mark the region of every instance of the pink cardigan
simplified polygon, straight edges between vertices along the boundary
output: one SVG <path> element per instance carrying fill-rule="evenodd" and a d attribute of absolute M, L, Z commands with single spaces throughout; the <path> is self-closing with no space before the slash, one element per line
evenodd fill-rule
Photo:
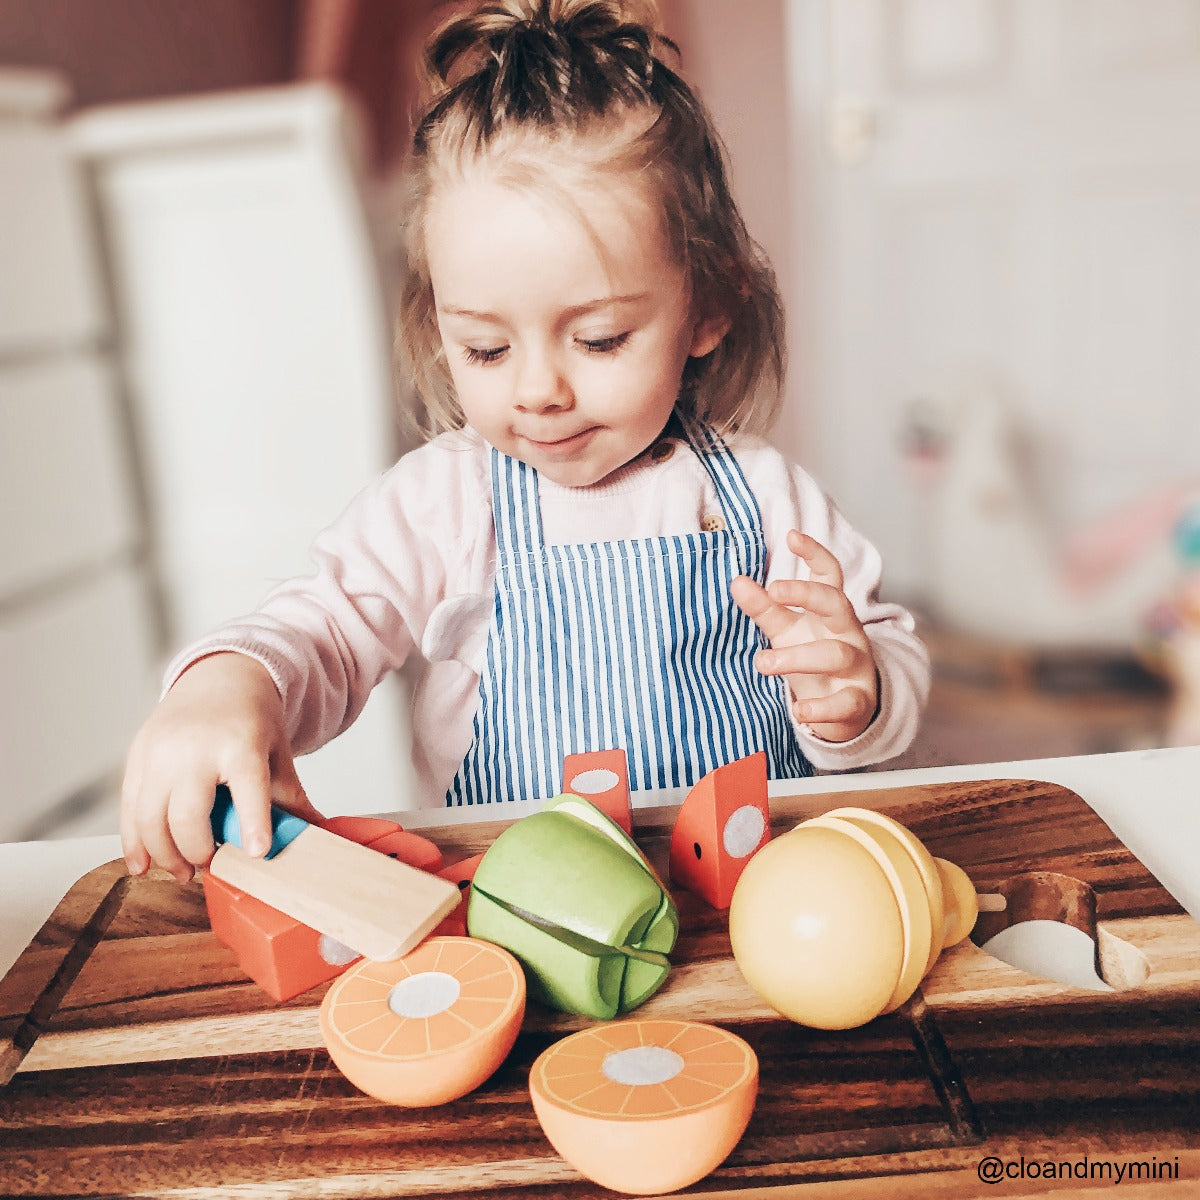
<path fill-rule="evenodd" d="M 165 688 L 195 659 L 222 649 L 254 656 L 270 672 L 284 701 L 289 731 L 297 754 L 317 748 L 351 725 L 381 677 L 418 655 L 413 718 L 414 754 L 424 807 L 439 807 L 470 743 L 479 676 L 492 612 L 496 551 L 486 444 L 472 431 L 443 435 L 407 455 L 362 491 L 313 545 L 316 575 L 287 581 L 269 594 L 255 613 L 227 623 L 179 654 L 167 669 Z M 768 548 L 768 580 L 807 577 L 807 567 L 786 548 L 786 532 L 795 526 L 825 544 L 842 562 L 846 590 L 871 640 L 881 679 L 881 709 L 871 727 L 848 743 L 830 744 L 797 725 L 803 751 L 817 769 L 844 770 L 891 758 L 911 745 L 929 689 L 930 663 L 909 611 L 878 599 L 881 565 L 878 552 L 849 525 L 812 479 L 761 440 L 745 438 L 732 446 L 759 504 Z M 707 471 L 683 442 L 663 440 L 597 487 L 570 489 L 540 478 L 544 537 L 548 544 L 694 533 L 720 509 Z"/>

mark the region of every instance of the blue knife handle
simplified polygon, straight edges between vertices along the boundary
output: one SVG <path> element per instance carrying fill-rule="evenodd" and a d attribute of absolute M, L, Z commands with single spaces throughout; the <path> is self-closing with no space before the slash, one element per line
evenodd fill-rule
<path fill-rule="evenodd" d="M 240 825 L 228 786 L 218 785 L 211 814 L 211 825 L 214 838 L 218 844 L 227 843 L 242 846 Z M 271 806 L 272 842 L 265 858 L 270 860 L 310 826 L 308 822 L 279 808 Z"/>

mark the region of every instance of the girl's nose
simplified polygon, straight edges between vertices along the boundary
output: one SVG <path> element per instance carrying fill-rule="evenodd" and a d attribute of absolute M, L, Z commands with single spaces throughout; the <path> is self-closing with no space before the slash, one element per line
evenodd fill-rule
<path fill-rule="evenodd" d="M 516 383 L 515 405 L 522 411 L 537 412 L 570 408 L 573 403 L 573 396 L 568 382 L 551 355 L 527 351 L 523 355 Z"/>

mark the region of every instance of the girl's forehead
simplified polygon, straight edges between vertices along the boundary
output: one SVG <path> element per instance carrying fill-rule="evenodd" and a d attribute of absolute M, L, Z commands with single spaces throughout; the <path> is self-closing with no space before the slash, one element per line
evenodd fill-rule
<path fill-rule="evenodd" d="M 526 312 L 574 305 L 603 296 L 675 295 L 686 290 L 683 270 L 671 252 L 655 208 L 642 191 L 611 180 L 586 188 L 539 180 L 518 183 L 491 173 L 464 177 L 431 198 L 425 221 L 425 258 L 440 304 L 482 311 Z"/>
<path fill-rule="evenodd" d="M 661 207 L 654 189 L 637 177 L 603 172 L 575 175 L 524 171 L 514 164 L 504 164 L 497 170 L 483 168 L 466 172 L 456 180 L 449 181 L 431 194 L 427 215 L 436 218 L 444 210 L 472 208 L 484 215 L 490 206 L 507 208 L 522 207 L 552 223 L 575 222 L 590 226 L 620 218 L 643 227 L 657 225 L 656 217 Z"/>
<path fill-rule="evenodd" d="M 461 236 L 463 224 L 498 227 L 519 219 L 545 227 L 547 234 L 580 232 L 598 244 L 636 240 L 657 253 L 665 249 L 663 213 L 660 197 L 648 176 L 603 163 L 581 162 L 576 158 L 502 153 L 497 151 L 463 163 L 459 169 L 444 174 L 429 194 L 424 221 L 426 237 Z"/>

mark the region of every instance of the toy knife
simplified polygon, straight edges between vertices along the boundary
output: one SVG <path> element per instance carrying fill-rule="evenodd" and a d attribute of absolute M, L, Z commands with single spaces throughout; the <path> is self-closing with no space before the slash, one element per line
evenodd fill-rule
<path fill-rule="evenodd" d="M 223 785 L 218 788 L 210 821 L 218 848 L 207 869 L 216 877 L 374 961 L 397 959 L 412 949 L 458 905 L 462 893 L 453 883 L 331 833 L 272 806 L 272 844 L 264 858 L 253 857 L 242 849 L 240 827 L 229 790 Z"/>

